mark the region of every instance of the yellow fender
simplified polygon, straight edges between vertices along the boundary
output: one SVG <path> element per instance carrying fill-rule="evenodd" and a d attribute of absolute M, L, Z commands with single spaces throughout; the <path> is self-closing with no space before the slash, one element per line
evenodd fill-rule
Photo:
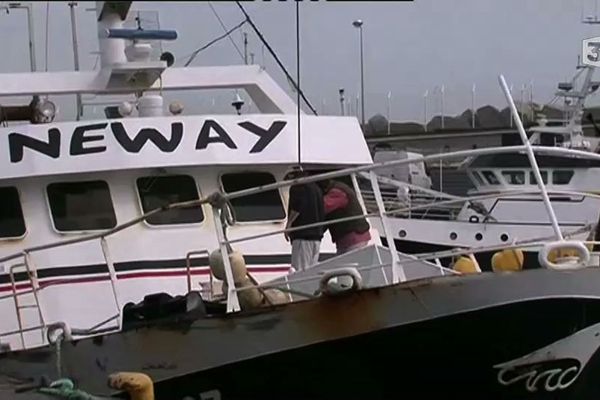
<path fill-rule="evenodd" d="M 110 375 L 108 379 L 110 387 L 119 390 L 125 390 L 130 396 L 130 400 L 153 400 L 155 399 L 152 379 L 147 374 L 132 372 L 118 372 Z"/>
<path fill-rule="evenodd" d="M 492 267 L 493 272 L 507 272 L 509 271 L 514 272 L 522 270 L 524 261 L 524 252 L 520 249 L 505 249 L 494 254 L 491 261 Z"/>
<path fill-rule="evenodd" d="M 462 256 L 453 264 L 453 270 L 454 270 L 463 274 L 468 274 L 479 273 L 478 268 L 470 257 L 466 256 Z"/>

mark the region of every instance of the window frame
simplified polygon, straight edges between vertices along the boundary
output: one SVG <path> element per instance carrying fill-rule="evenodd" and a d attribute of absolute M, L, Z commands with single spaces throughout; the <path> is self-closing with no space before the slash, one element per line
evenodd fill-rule
<path fill-rule="evenodd" d="M 111 189 L 111 186 L 108 180 L 104 179 L 100 179 L 92 177 L 87 177 L 89 178 L 59 180 L 57 181 L 47 181 L 44 185 L 44 189 L 43 189 L 46 200 L 46 204 L 51 225 L 53 231 L 59 235 L 79 235 L 89 233 L 95 233 L 104 232 L 119 226 L 119 221 Z M 70 183 L 93 182 L 96 181 L 100 181 L 106 183 L 108 190 L 112 208 L 115 216 L 115 227 L 99 229 L 77 230 L 62 231 L 56 227 L 54 217 L 52 211 L 48 189 L 51 184 L 62 183 Z"/>
<path fill-rule="evenodd" d="M 499 172 L 507 185 L 516 186 L 523 186 L 528 185 L 526 170 L 516 169 L 504 169 Z M 514 183 L 510 181 L 509 180 L 507 175 L 511 175 L 512 174 L 521 174 L 523 179 L 522 183 Z"/>
<path fill-rule="evenodd" d="M 488 185 L 487 181 L 482 177 L 478 169 L 472 172 L 474 173 L 473 174 L 474 179 L 478 184 L 480 186 L 484 186 Z"/>
<path fill-rule="evenodd" d="M 209 217 L 203 204 L 200 207 L 202 211 L 203 217 L 202 221 L 176 224 L 150 224 L 147 219 L 143 219 L 143 224 L 147 227 L 154 229 L 162 229 L 167 228 L 174 229 L 188 227 L 192 227 L 196 228 L 204 225 Z M 189 176 L 193 181 L 200 200 L 202 197 L 202 193 L 196 177 L 190 173 L 182 172 L 162 174 L 156 175 L 156 177 L 183 176 Z M 142 200 L 137 185 L 138 179 L 150 177 L 152 175 L 147 174 L 143 175 L 140 175 L 133 178 L 133 185 L 136 196 L 140 214 L 140 216 L 145 213 L 143 207 Z"/>
<path fill-rule="evenodd" d="M 267 219 L 260 220 L 246 221 L 239 221 L 236 219 L 235 225 L 253 225 L 269 223 L 272 224 L 283 224 L 287 219 L 287 206 L 286 198 L 282 195 L 281 188 L 279 188 L 274 190 L 276 190 L 280 199 L 284 215 L 282 219 L 267 220 Z M 218 184 L 220 189 L 223 193 L 227 193 L 225 190 L 223 182 L 223 175 L 232 174 L 257 173 L 264 173 L 269 174 L 275 179 L 275 183 L 279 182 L 277 177 L 274 173 L 269 171 L 255 170 L 232 170 L 234 171 L 219 172 L 218 179 Z M 232 206 L 232 212 L 235 212 L 233 205 Z"/>
<path fill-rule="evenodd" d="M 499 179 L 498 175 L 495 174 L 494 170 L 481 170 L 481 173 L 483 177 L 487 183 L 488 186 L 501 186 L 502 184 L 503 178 Z M 488 178 L 486 175 L 486 172 L 488 172 L 493 175 L 497 182 L 498 183 L 492 183 Z"/>
<path fill-rule="evenodd" d="M 542 181 L 544 185 L 548 185 L 552 178 L 551 177 L 551 170 L 541 169 L 540 170 L 540 174 L 542 178 Z M 529 180 L 529 185 L 533 185 L 536 186 L 537 184 L 533 170 L 529 170 L 528 178 Z M 546 175 L 545 178 L 547 179 L 544 179 L 544 174 Z"/>
<path fill-rule="evenodd" d="M 24 233 L 20 236 L 0 236 L 0 242 L 5 241 L 12 241 L 23 240 L 28 234 L 28 226 L 27 221 L 25 217 L 25 211 L 23 207 L 22 197 L 21 190 L 18 186 L 9 184 L 7 185 L 0 185 L 0 188 L 8 188 L 6 187 L 14 188 L 16 191 L 18 200 L 21 208 L 21 212 L 25 229 Z"/>

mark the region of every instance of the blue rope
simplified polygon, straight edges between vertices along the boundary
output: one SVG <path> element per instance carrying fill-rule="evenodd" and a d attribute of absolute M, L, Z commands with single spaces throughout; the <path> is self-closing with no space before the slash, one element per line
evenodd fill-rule
<path fill-rule="evenodd" d="M 71 380 L 67 379 L 59 379 L 59 380 L 52 382 L 49 387 L 45 388 L 40 388 L 39 392 L 60 398 L 74 400 L 100 400 L 100 398 L 91 395 L 83 391 L 74 388 L 74 384 Z"/>

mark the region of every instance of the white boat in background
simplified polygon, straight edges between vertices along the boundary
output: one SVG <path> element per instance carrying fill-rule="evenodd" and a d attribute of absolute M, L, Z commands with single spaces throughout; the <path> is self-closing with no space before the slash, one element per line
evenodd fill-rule
<path fill-rule="evenodd" d="M 503 153 L 485 154 L 466 157 L 461 166 L 475 187 L 464 197 L 434 191 L 423 185 L 415 185 L 395 179 L 387 174 L 378 173 L 380 182 L 389 190 L 385 194 L 388 223 L 399 251 L 414 254 L 447 250 L 457 247 L 473 249 L 551 237 L 553 233 L 552 225 L 539 194 L 530 163 L 524 150 Z M 594 228 L 600 217 L 600 179 L 600 162 L 586 158 L 583 154 L 546 154 L 542 152 L 536 155 L 542 178 L 547 186 L 558 221 L 565 233 L 580 240 L 592 237 Z M 594 67 L 585 66 L 568 84 L 561 83 L 557 95 L 566 99 L 566 120 L 558 121 L 542 120 L 540 125 L 530 129 L 530 143 L 541 150 L 548 148 L 570 149 L 597 154 L 600 150 L 600 137 L 584 137 L 581 122 L 585 98 L 599 87 L 592 79 Z M 538 267 L 536 248 L 530 248 L 525 254 L 525 269 Z M 374 210 L 373 195 L 364 182 L 362 192 L 369 210 Z M 478 254 L 478 260 L 489 268 L 494 251 Z M 448 267 L 452 262 L 452 257 L 442 257 L 441 262 Z M 575 89 L 578 77 L 582 82 L 579 89 Z"/>

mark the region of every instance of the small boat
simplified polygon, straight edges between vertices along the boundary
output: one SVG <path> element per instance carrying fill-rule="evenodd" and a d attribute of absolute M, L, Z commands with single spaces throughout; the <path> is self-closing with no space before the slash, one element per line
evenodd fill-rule
<path fill-rule="evenodd" d="M 466 196 L 458 196 L 432 190 L 425 185 L 417 185 L 391 177 L 389 173 L 378 174 L 381 186 L 385 185 L 384 197 L 388 219 L 387 223 L 392 230 L 397 250 L 412 254 L 439 252 L 459 247 L 474 248 L 499 245 L 516 241 L 537 240 L 553 236 L 553 229 L 538 192 L 534 173 L 525 152 L 516 150 L 507 145 L 502 153 L 481 151 L 472 155 L 466 154 L 459 168 L 465 172 L 474 187 Z M 541 120 L 540 125 L 530 128 L 529 142 L 541 151 L 536 155 L 542 178 L 547 186 L 555 214 L 564 233 L 575 239 L 585 240 L 595 235 L 593 228 L 600 218 L 600 200 L 596 176 L 600 170 L 600 161 L 585 157 L 585 153 L 597 154 L 600 150 L 600 137 L 583 137 L 582 118 L 585 99 L 599 88 L 598 82 L 592 80 L 595 66 L 583 66 L 569 84 L 561 84 L 556 95 L 565 99 L 567 120 L 557 121 Z M 368 183 L 363 178 L 360 182 L 367 207 L 371 212 L 375 209 L 373 194 Z M 538 249 L 532 247 L 525 251 L 525 269 L 538 267 Z M 478 260 L 489 269 L 494 251 L 478 253 Z M 575 153 L 553 153 L 545 149 L 577 149 Z M 441 257 L 440 262 L 446 266 L 452 265 L 453 257 Z"/>

